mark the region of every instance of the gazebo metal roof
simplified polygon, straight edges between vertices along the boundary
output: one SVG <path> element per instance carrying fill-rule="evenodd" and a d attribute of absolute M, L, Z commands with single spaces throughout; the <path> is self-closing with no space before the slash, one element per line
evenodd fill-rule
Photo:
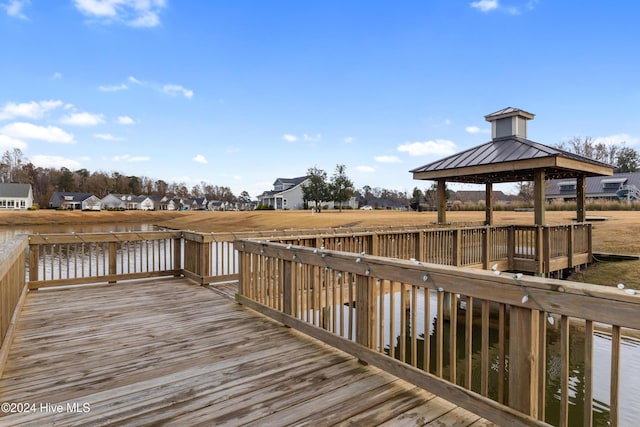
<path fill-rule="evenodd" d="M 494 139 L 486 143 L 411 170 L 414 179 L 429 180 L 445 179 L 446 181 L 479 184 L 530 181 L 534 180 L 534 169 L 544 169 L 547 179 L 556 179 L 575 178 L 583 173 L 587 176 L 612 175 L 614 167 L 573 153 L 515 136 Z"/>

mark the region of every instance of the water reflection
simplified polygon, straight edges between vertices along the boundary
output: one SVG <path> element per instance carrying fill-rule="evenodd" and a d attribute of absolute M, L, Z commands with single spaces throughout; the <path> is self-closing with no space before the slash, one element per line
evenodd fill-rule
<path fill-rule="evenodd" d="M 623 330 L 620 364 L 621 375 L 619 397 L 619 425 L 630 425 L 640 419 L 640 381 L 635 374 L 640 367 L 640 339 Z M 604 326 L 596 326 L 593 342 L 593 426 L 609 425 L 609 405 L 611 358 L 611 332 Z M 584 366 L 585 330 L 583 321 L 573 319 L 570 327 L 569 372 L 569 425 L 583 425 L 584 415 Z M 559 426 L 561 381 L 560 330 L 558 321 L 554 326 L 547 325 L 546 422 Z M 497 310 L 492 310 L 490 317 L 489 350 L 489 397 L 498 401 L 499 370 L 504 368 L 504 401 L 508 403 L 508 354 L 503 368 L 500 362 L 497 324 L 498 320 Z M 436 373 L 437 319 L 437 296 L 433 292 L 430 299 L 430 322 L 427 328 L 418 321 L 416 327 L 417 367 L 424 369 L 425 328 L 428 329 L 430 361 L 428 371 Z M 480 393 L 482 331 L 480 307 L 475 307 L 473 316 L 472 367 L 472 390 Z M 459 310 L 456 334 L 456 384 L 464 385 L 465 329 L 465 310 Z M 399 350 L 401 346 L 400 321 L 401 312 L 400 293 L 396 292 L 394 297 L 395 325 L 393 335 L 389 335 L 389 327 L 387 322 L 384 333 L 384 350 L 386 354 L 392 353 L 388 337 L 395 337 L 393 346 L 396 359 L 402 359 Z M 446 319 L 443 323 L 443 377 L 449 379 L 450 322 Z M 411 322 L 406 318 L 407 329 L 404 346 L 407 362 L 411 362 L 413 335 L 414 331 L 410 330 Z M 422 319 L 424 315 L 424 297 L 419 291 L 416 302 L 417 319 Z M 383 300 L 387 317 L 390 309 L 390 296 L 386 295 Z M 508 353 L 508 313 L 507 309 L 505 347 Z M 408 295 L 407 308 L 412 305 Z"/>

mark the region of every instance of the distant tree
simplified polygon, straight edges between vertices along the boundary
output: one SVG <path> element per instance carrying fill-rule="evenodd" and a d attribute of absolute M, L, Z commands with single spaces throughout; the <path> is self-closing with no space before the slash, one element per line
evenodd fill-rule
<path fill-rule="evenodd" d="M 438 199 L 437 190 L 438 186 L 437 182 L 433 182 L 429 188 L 425 190 L 424 195 L 425 199 L 430 206 L 435 207 L 438 205 Z M 445 192 L 446 200 L 449 200 L 451 196 L 451 193 L 447 185 L 445 183 Z"/>
<path fill-rule="evenodd" d="M 199 186 L 198 185 L 194 185 L 191 190 L 191 194 L 194 198 L 198 198 L 202 197 L 203 194 Z"/>
<path fill-rule="evenodd" d="M 70 192 L 74 191 L 73 182 L 73 173 L 67 168 L 63 167 L 61 170 L 61 175 L 58 181 L 58 187 L 60 191 L 66 192 Z"/>
<path fill-rule="evenodd" d="M 523 181 L 518 183 L 518 197 L 525 202 L 529 203 L 529 202 L 533 201 L 534 197 L 534 181 Z"/>
<path fill-rule="evenodd" d="M 615 173 L 632 172 L 637 172 L 639 168 L 640 164 L 640 154 L 636 150 L 629 147 L 623 147 L 617 152 L 616 162 L 616 166 Z"/>
<path fill-rule="evenodd" d="M 606 144 L 602 142 L 596 143 L 592 137 L 588 136 L 583 138 L 579 137 L 573 137 L 571 140 L 557 144 L 557 148 L 567 151 L 607 164 L 615 164 L 616 155 L 621 146 L 616 144 Z"/>
<path fill-rule="evenodd" d="M 411 200 L 410 201 L 410 205 L 411 209 L 415 211 L 419 211 L 420 205 L 421 200 L 425 197 L 422 191 L 418 187 L 414 187 L 412 194 Z"/>
<path fill-rule="evenodd" d="M 22 166 L 25 161 L 22 151 L 18 148 L 14 148 L 11 150 L 7 150 L 4 152 L 0 161 L 0 180 L 6 183 L 17 182 L 15 178 Z"/>
<path fill-rule="evenodd" d="M 127 177 L 128 183 L 128 194 L 132 194 L 136 195 L 140 194 L 141 190 L 141 182 L 138 176 L 129 176 Z"/>
<path fill-rule="evenodd" d="M 315 208 L 317 212 L 321 212 L 321 202 L 330 199 L 329 191 L 329 187 L 327 183 L 327 173 L 323 170 L 316 167 L 313 167 L 308 169 L 307 173 L 308 183 L 302 185 L 303 195 L 303 200 L 307 202 L 311 201 L 315 202 Z"/>
<path fill-rule="evenodd" d="M 239 196 L 237 200 L 241 203 L 251 203 L 251 197 L 247 191 L 242 191 Z"/>
<path fill-rule="evenodd" d="M 337 164 L 329 186 L 332 200 L 339 205 L 340 212 L 342 212 L 342 206 L 344 202 L 348 202 L 351 198 L 355 190 L 352 182 L 346 175 L 346 165 Z"/>

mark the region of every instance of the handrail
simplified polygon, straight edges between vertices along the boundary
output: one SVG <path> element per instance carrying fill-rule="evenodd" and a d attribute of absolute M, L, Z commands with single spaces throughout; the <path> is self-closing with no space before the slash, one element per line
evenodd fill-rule
<path fill-rule="evenodd" d="M 26 252 L 28 245 L 26 236 L 19 236 L 3 244 L 0 248 L 0 343 L 0 375 L 1 375 L 8 355 L 8 351 L 13 338 L 13 332 L 16 318 L 24 301 L 27 291 L 25 274 Z"/>
<path fill-rule="evenodd" d="M 320 229 L 243 232 L 204 233 L 187 231 L 39 234 L 29 236 L 30 260 L 29 284 L 30 288 L 109 282 L 166 275 L 183 275 L 203 285 L 238 280 L 238 255 L 233 243 L 235 239 L 251 238 L 352 252 L 399 258 L 414 258 L 422 261 L 446 265 L 474 267 L 487 269 L 497 263 L 502 270 L 516 270 L 545 275 L 551 272 L 586 264 L 591 260 L 590 225 L 582 225 L 543 227 L 529 226 L 470 226 L 450 228 L 430 224 L 423 227 L 408 226 L 362 227 L 352 229 Z"/>
<path fill-rule="evenodd" d="M 548 335 L 559 336 L 560 373 L 560 425 L 571 425 L 569 383 L 573 374 L 569 368 L 569 337 L 577 332 L 569 329 L 570 320 L 585 330 L 584 375 L 573 382 L 584 385 L 585 425 L 591 425 L 593 413 L 591 404 L 594 390 L 593 359 L 594 324 L 611 326 L 612 346 L 609 423 L 617 425 L 621 409 L 618 385 L 621 377 L 634 374 L 622 372 L 620 335 L 623 327 L 640 333 L 640 297 L 606 287 L 550 279 L 424 263 L 417 260 L 403 260 L 263 241 L 237 240 L 234 247 L 238 247 L 241 276 L 237 300 L 288 325 L 299 329 L 427 389 L 501 425 L 537 425 L 545 419 L 547 396 L 545 385 L 549 380 L 547 352 L 556 351 L 546 346 Z M 489 340 L 489 322 L 496 322 L 499 336 L 496 350 Z M 480 358 L 470 350 L 479 339 L 481 345 Z M 479 381 L 473 375 L 479 370 L 482 374 Z M 557 323 L 557 327 L 549 326 L 549 320 Z M 478 321 L 481 325 L 478 333 L 475 325 Z"/>

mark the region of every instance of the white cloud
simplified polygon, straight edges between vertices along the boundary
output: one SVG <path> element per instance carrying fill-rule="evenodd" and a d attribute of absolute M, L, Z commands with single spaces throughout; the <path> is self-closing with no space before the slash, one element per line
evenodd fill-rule
<path fill-rule="evenodd" d="M 375 162 L 386 163 L 402 163 L 401 159 L 396 156 L 383 155 L 374 157 Z"/>
<path fill-rule="evenodd" d="M 436 155 L 444 155 L 453 154 L 456 150 L 456 145 L 452 141 L 440 139 L 432 140 L 421 142 L 409 142 L 398 146 L 397 150 L 401 152 L 405 152 L 412 156 L 420 156 L 433 154 Z"/>
<path fill-rule="evenodd" d="M 93 134 L 93 136 L 94 138 L 103 140 L 108 141 L 121 141 L 125 139 L 123 138 L 114 136 L 110 134 L 104 134 L 101 133 L 97 134 Z"/>
<path fill-rule="evenodd" d="M 117 119 L 118 124 L 126 125 L 130 125 L 135 124 L 135 120 L 132 118 L 128 116 L 119 116 Z"/>
<path fill-rule="evenodd" d="M 116 162 L 142 162 L 151 160 L 151 158 L 147 156 L 131 156 L 128 154 L 124 154 L 126 155 L 119 156 L 115 156 L 111 159 Z"/>
<path fill-rule="evenodd" d="M 47 112 L 62 106 L 63 102 L 59 100 L 46 100 L 38 102 L 34 101 L 18 104 L 10 102 L 7 103 L 0 112 L 0 120 L 6 119 L 10 119 L 18 117 L 23 117 L 33 119 L 38 119 L 43 117 Z"/>
<path fill-rule="evenodd" d="M 444 123 L 447 127 L 448 126 L 452 124 L 452 121 L 449 119 L 445 119 Z"/>
<path fill-rule="evenodd" d="M 16 122 L 5 126 L 0 129 L 0 133 L 4 134 L 11 137 L 21 139 L 33 139 L 56 143 L 67 143 L 65 144 L 75 143 L 73 134 L 68 133 L 60 128 L 53 126 L 37 126 L 30 123 L 22 122 Z"/>
<path fill-rule="evenodd" d="M 98 21 L 99 23 L 108 24 L 115 22 L 119 22 L 134 27 L 154 27 L 160 24 L 159 14 L 167 5 L 166 0 L 74 0 L 75 7 L 83 14 Z"/>
<path fill-rule="evenodd" d="M 193 97 L 193 93 L 194 94 L 192 90 L 187 89 L 180 85 L 169 84 L 162 87 L 162 91 L 167 94 L 173 96 L 180 95 L 180 94 L 189 99 Z"/>
<path fill-rule="evenodd" d="M 466 132 L 470 134 L 476 134 L 480 133 L 487 134 L 491 132 L 490 129 L 482 129 L 476 126 L 467 126 L 465 129 Z"/>
<path fill-rule="evenodd" d="M 236 175 L 234 175 L 233 178 L 235 181 L 240 181 L 242 180 L 242 176 Z"/>
<path fill-rule="evenodd" d="M 295 135 L 289 134 L 284 134 L 283 137 L 283 139 L 289 142 L 294 142 L 298 140 L 298 139 Z"/>
<path fill-rule="evenodd" d="M 203 164 L 208 164 L 208 162 L 204 155 L 198 154 L 192 159 L 195 162 Z"/>
<path fill-rule="evenodd" d="M 114 92 L 118 91 L 127 90 L 128 86 L 125 84 L 120 84 L 118 85 L 104 86 L 99 86 L 99 90 L 105 92 Z"/>
<path fill-rule="evenodd" d="M 26 143 L 18 139 L 13 138 L 6 135 L 0 134 L 0 148 L 3 149 L 19 148 L 19 149 L 23 150 L 27 147 Z"/>
<path fill-rule="evenodd" d="M 56 72 L 52 75 L 52 79 L 57 80 L 59 80 L 63 78 L 62 73 L 58 72 Z"/>
<path fill-rule="evenodd" d="M 355 139 L 355 138 L 349 136 L 344 138 L 344 142 L 348 144 L 352 143 Z"/>
<path fill-rule="evenodd" d="M 373 173 L 377 170 L 374 167 L 361 165 L 362 166 L 356 166 L 355 169 L 360 172 L 369 173 Z"/>
<path fill-rule="evenodd" d="M 499 7 L 498 0 L 480 0 L 470 3 L 470 7 L 478 9 L 483 12 L 489 12 L 489 11 L 497 9 Z"/>
<path fill-rule="evenodd" d="M 320 141 L 321 137 L 321 133 L 320 135 L 319 133 L 314 136 L 313 136 L 307 134 L 303 134 L 303 137 L 305 141 L 313 142 L 317 142 Z"/>
<path fill-rule="evenodd" d="M 602 143 L 606 145 L 621 145 L 625 143 L 629 145 L 634 145 L 640 143 L 640 138 L 634 137 L 628 134 L 616 134 L 614 135 L 606 136 L 602 137 L 598 137 L 594 139 L 594 143 L 597 144 Z"/>
<path fill-rule="evenodd" d="M 10 0 L 6 3 L 0 5 L 0 7 L 5 9 L 8 16 L 9 16 L 25 20 L 28 20 L 28 17 L 24 13 L 22 9 L 30 4 L 30 0 Z"/>
<path fill-rule="evenodd" d="M 78 161 L 57 156 L 40 155 L 36 155 L 31 158 L 32 163 L 37 167 L 50 168 L 60 168 L 65 167 L 74 170 L 80 169 L 81 165 Z"/>
<path fill-rule="evenodd" d="M 139 85 L 144 85 L 144 82 L 143 82 L 139 80 L 133 76 L 129 76 L 127 80 L 132 83 Z"/>
<path fill-rule="evenodd" d="M 86 112 L 81 113 L 75 113 L 65 116 L 59 121 L 64 124 L 76 126 L 95 126 L 104 123 L 104 116 L 101 114 L 93 114 Z"/>
<path fill-rule="evenodd" d="M 240 148 L 235 146 L 229 146 L 226 148 L 226 152 L 229 153 L 236 153 L 240 152 Z"/>

